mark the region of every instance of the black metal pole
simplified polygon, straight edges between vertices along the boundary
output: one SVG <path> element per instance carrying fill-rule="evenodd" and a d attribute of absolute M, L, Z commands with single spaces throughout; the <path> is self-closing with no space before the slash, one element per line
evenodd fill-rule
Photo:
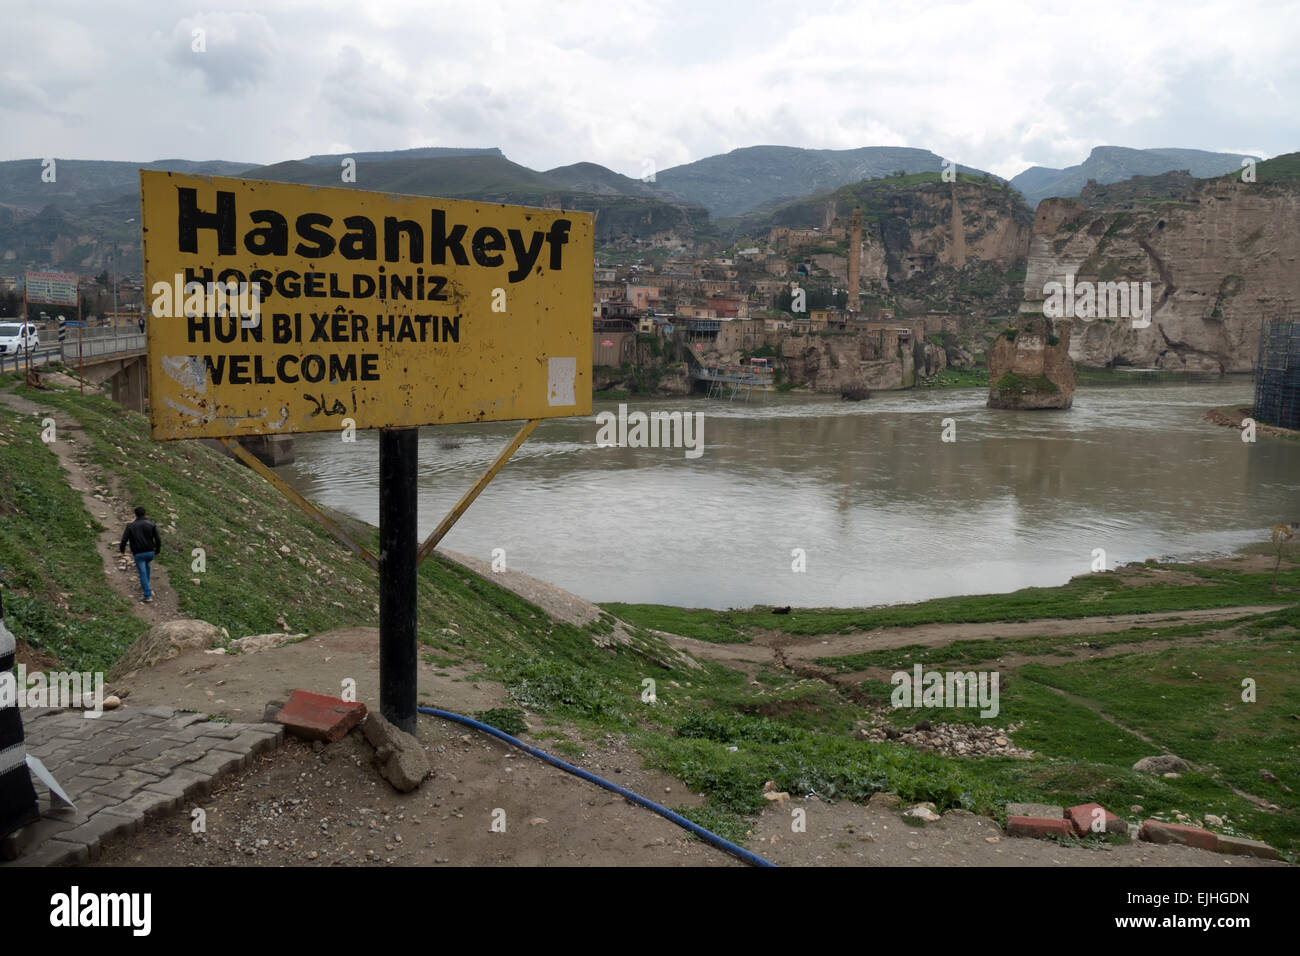
<path fill-rule="evenodd" d="M 381 429 L 380 442 L 379 531 L 380 707 L 381 713 L 399 729 L 415 734 L 417 722 L 417 630 L 416 585 L 418 537 L 417 512 L 417 478 L 418 428 Z"/>

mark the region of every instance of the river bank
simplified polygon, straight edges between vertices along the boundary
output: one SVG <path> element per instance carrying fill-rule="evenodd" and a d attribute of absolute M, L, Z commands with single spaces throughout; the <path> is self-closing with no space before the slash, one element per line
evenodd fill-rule
<path fill-rule="evenodd" d="M 577 760 L 642 767 L 672 780 L 664 785 L 692 818 L 762 850 L 775 834 L 763 788 L 769 782 L 813 810 L 828 798 L 851 805 L 881 791 L 999 820 L 1008 800 L 1098 801 L 1129 818 L 1216 819 L 1223 831 L 1263 837 L 1291 854 L 1300 839 L 1299 779 L 1290 752 L 1300 671 L 1292 651 L 1299 636 L 1300 555 L 1292 544 L 1283 553 L 1275 592 L 1269 557 L 1263 553 L 1190 566 L 1155 563 L 1078 577 L 1065 586 L 872 608 L 717 611 L 593 604 L 595 618 L 555 618 L 493 579 L 436 556 L 420 570 L 421 694 L 431 703 L 461 700 L 464 680 L 492 690 L 457 704 L 517 714 L 529 739 Z M 143 419 L 97 398 L 61 393 L 26 394 L 71 428 L 78 459 L 106 492 L 71 490 L 34 417 L 0 416 L 0 484 L 5 511 L 0 552 L 7 569 L 6 611 L 30 652 L 69 666 L 94 666 L 115 660 L 130 633 L 100 623 L 121 618 L 98 567 L 75 560 L 95 551 L 99 523 L 120 520 L 133 500 L 151 501 L 174 545 L 163 554 L 180 612 L 227 629 L 230 637 L 289 630 L 320 635 L 351 627 L 361 636 L 376 624 L 375 576 L 244 468 L 201 447 L 150 442 Z M 927 668 L 995 669 L 1002 677 L 999 713 L 990 721 L 963 709 L 891 708 L 888 674 L 923 662 Z M 1033 756 L 927 748 L 913 729 L 923 719 L 942 730 L 949 747 L 987 729 Z M 253 698 L 270 690 L 256 682 L 294 680 L 290 656 L 266 658 L 227 654 Z M 1176 753 L 1193 768 L 1176 779 L 1157 779 L 1130 768 L 1137 759 L 1164 751 Z M 193 690 L 218 715 L 238 698 L 204 684 Z M 819 841 L 812 848 L 853 863 L 861 853 Z M 337 667 L 366 668 L 368 637 Z M 1242 680 L 1259 683 L 1258 704 L 1241 701 Z M 25 543 L 42 534 L 51 547 L 34 555 Z M 155 682 L 152 694 L 175 694 L 175 679 Z M 1214 715 L 1215 739 L 1203 738 L 1207 707 Z M 197 547 L 206 549 L 206 570 L 192 570 Z M 338 516 L 372 544 L 372 529 Z M 874 740 L 887 730 L 917 743 Z M 50 536 L 51 514 L 71 517 Z M 149 693 L 147 676 L 135 677 L 137 696 Z M 646 679 L 656 688 L 653 706 L 643 700 Z M 332 691 L 322 670 L 313 689 Z M 293 654 L 295 643 L 262 655 Z"/>

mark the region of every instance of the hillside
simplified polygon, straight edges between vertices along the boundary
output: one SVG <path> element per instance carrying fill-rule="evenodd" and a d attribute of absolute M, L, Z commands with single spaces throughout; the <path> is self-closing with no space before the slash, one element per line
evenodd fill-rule
<path fill-rule="evenodd" d="M 258 164 L 216 160 L 212 161 L 160 160 L 143 163 L 55 158 L 54 182 L 45 182 L 42 177 L 45 168 L 41 159 L 27 159 L 0 162 L 0 208 L 8 207 L 25 214 L 52 206 L 78 213 L 85 207 L 112 200 L 120 193 L 138 194 L 140 169 L 158 169 L 200 175 L 237 176 Z"/>
<path fill-rule="evenodd" d="M 939 172 L 945 160 L 929 150 L 900 147 L 868 147 L 842 150 L 810 149 L 782 146 L 753 146 L 663 170 L 656 176 L 656 185 L 702 206 L 715 217 L 736 217 L 770 203 L 828 192 L 850 183 L 889 176 L 901 169 L 904 173 Z M 959 170 L 978 174 L 982 171 L 959 166 Z"/>
<path fill-rule="evenodd" d="M 1034 166 L 1010 179 L 1011 185 L 1018 189 L 1032 208 L 1046 197 L 1077 197 L 1091 179 L 1102 185 L 1120 182 L 1134 176 L 1154 176 L 1173 171 L 1186 170 L 1194 177 L 1205 178 L 1218 176 L 1241 168 L 1242 155 L 1178 148 L 1133 149 L 1115 146 L 1097 146 L 1083 163 L 1062 169 Z"/>

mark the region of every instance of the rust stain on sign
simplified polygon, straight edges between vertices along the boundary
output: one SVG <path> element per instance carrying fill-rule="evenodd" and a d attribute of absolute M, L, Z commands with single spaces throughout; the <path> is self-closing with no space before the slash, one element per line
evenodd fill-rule
<path fill-rule="evenodd" d="M 153 317 L 148 324 L 152 431 L 155 440 L 337 430 L 346 422 L 365 428 L 589 415 L 591 411 L 590 311 L 593 251 L 592 217 L 584 213 L 141 170 L 146 285 Z"/>

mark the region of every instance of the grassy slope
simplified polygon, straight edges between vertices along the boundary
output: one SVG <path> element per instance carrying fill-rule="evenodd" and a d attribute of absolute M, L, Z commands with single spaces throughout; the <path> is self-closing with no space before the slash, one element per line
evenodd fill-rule
<path fill-rule="evenodd" d="M 421 565 L 419 620 L 427 660 L 460 665 L 505 684 L 517 705 L 543 717 L 550 747 L 581 759 L 583 741 L 621 733 L 653 762 L 711 797 L 692 817 L 742 840 L 768 779 L 791 792 L 861 800 L 877 790 L 893 790 L 905 798 L 996 814 L 1007 799 L 1099 800 L 1126 817 L 1131 803 L 1151 814 L 1219 812 L 1240 832 L 1259 835 L 1293 853 L 1300 848 L 1300 806 L 1293 795 L 1257 779 L 1258 768 L 1268 766 L 1294 791 L 1300 784 L 1284 711 L 1297 712 L 1300 663 L 1294 653 L 1300 618 L 1295 609 L 1249 622 L 1238 645 L 1129 655 L 1105 661 L 1068 663 L 1077 638 L 1022 639 L 1017 650 L 1067 661 L 1062 667 L 1031 663 L 1005 681 L 998 727 L 1024 721 L 1014 740 L 1041 753 L 1034 761 L 951 759 L 892 745 L 857 742 L 849 734 L 867 710 L 830 686 L 780 670 L 762 671 L 755 680 L 716 665 L 683 672 L 653 662 L 663 647 L 652 635 L 637 631 L 647 652 L 596 647 L 592 639 L 613 628 L 608 616 L 583 629 L 552 622 L 538 609 L 486 580 L 436 559 Z M 46 400 L 76 416 L 95 440 L 99 461 L 174 526 L 164 552 L 183 610 L 240 634 L 278 629 L 278 614 L 299 630 L 374 623 L 375 575 L 241 466 L 199 445 L 150 442 L 143 419 L 105 401 L 62 394 Z M 1128 588 L 1111 575 L 1093 575 L 1060 588 L 937 601 L 899 608 L 797 612 L 783 619 L 762 610 L 709 612 L 664 608 L 623 608 L 637 623 L 715 639 L 747 640 L 751 629 L 780 625 L 795 633 L 826 633 L 882 623 L 1072 616 L 1160 608 L 1227 605 L 1269 600 L 1259 577 L 1192 568 L 1204 576 L 1202 587 Z M 87 619 L 128 619 L 106 596 L 96 557 L 73 574 L 43 565 L 24 571 L 24 601 L 47 605 L 58 581 L 82 581 L 77 599 Z M 1096 715 L 1098 708 L 1191 760 L 1218 768 L 1172 781 L 1137 774 L 1127 768 L 1154 748 Z M 1249 662 L 1260 682 L 1260 705 L 1240 710 L 1224 695 L 1238 682 L 1239 660 Z M 22 516 L 28 530 L 0 537 L 0 561 L 19 558 L 40 520 Z M 107 625 L 78 652 L 110 659 L 122 650 Z M 953 665 L 989 659 L 996 648 L 971 642 L 945 651 Z M 94 545 L 84 513 L 80 525 L 58 528 L 59 549 Z M 1262 813 L 1231 791 L 1233 784 L 1283 806 L 1281 813 Z M 14 501 L 2 492 L 5 522 L 35 506 L 30 496 Z M 207 573 L 190 574 L 191 548 L 208 549 Z M 906 648 L 869 666 L 910 667 Z M 1288 560 L 1282 578 L 1289 595 L 1299 585 L 1297 566 Z M 0 462 L 24 462 L 38 447 L 12 453 L 0 445 Z M 1138 642 L 1142 634 L 1090 636 L 1093 643 Z M 1199 729 L 1210 725 L 1232 730 L 1219 745 Z M 47 468 L 39 495 L 55 495 L 57 486 Z M 862 691 L 887 697 L 888 685 L 866 683 Z M 655 680 L 656 701 L 642 699 L 646 678 Z M 900 726 L 918 715 L 901 711 L 888 714 Z M 944 721 L 971 719 L 967 712 L 946 711 Z M 1213 708 L 1230 706 L 1230 728 Z M 1155 684 L 1163 694 L 1142 703 Z M 373 544 L 373 529 L 355 529 Z M 1055 686 L 1086 702 L 1062 698 Z"/>
<path fill-rule="evenodd" d="M 6 625 L 20 637 L 78 671 L 105 670 L 145 628 L 132 612 L 132 607 L 110 589 L 105 579 L 96 536 L 103 528 L 83 507 L 79 494 L 71 489 L 52 449 L 41 440 L 41 419 L 19 416 L 4 405 L 0 410 L 0 568 L 3 572 Z"/>

